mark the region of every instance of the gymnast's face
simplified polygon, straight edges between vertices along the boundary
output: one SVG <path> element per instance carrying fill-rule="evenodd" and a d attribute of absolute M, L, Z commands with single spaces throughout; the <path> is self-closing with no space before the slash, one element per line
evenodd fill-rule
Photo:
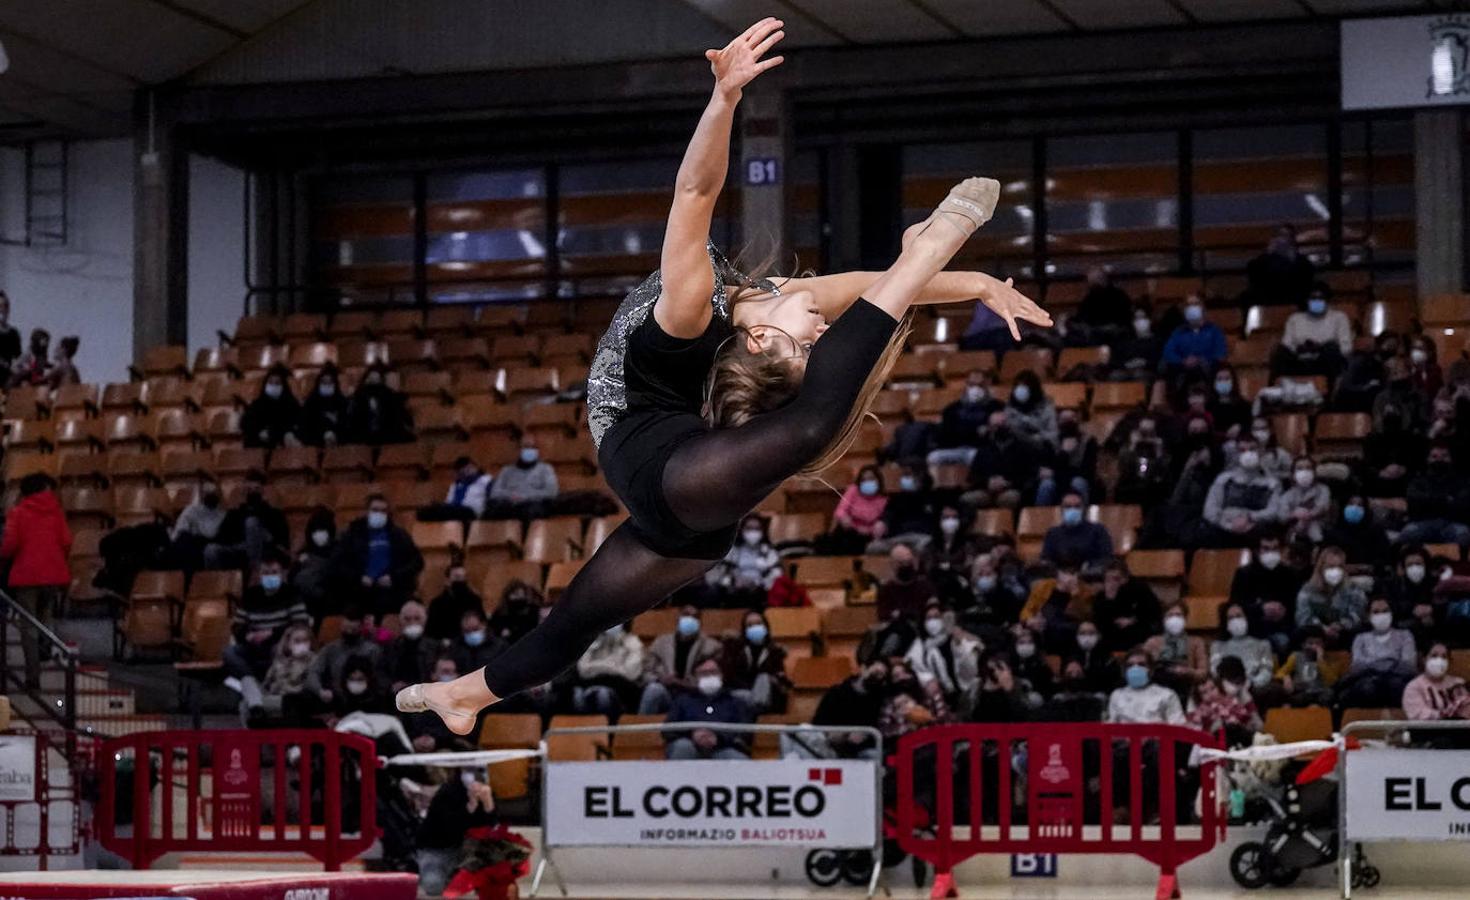
<path fill-rule="evenodd" d="M 818 338 L 827 330 L 827 322 L 816 305 L 814 295 L 807 290 L 795 290 L 777 295 L 769 294 L 758 294 L 740 301 L 733 310 L 735 324 L 749 330 L 759 350 L 773 350 L 781 355 L 804 358 Z"/>

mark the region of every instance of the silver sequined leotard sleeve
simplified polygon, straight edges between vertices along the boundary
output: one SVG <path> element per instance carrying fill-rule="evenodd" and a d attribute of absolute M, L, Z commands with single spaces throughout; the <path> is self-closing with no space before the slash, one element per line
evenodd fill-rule
<path fill-rule="evenodd" d="M 615 312 L 611 322 L 599 341 L 590 367 L 587 386 L 588 426 L 595 445 L 600 445 L 604 434 L 623 417 L 627 410 L 624 368 L 629 337 L 648 316 L 661 293 L 662 282 L 659 272 L 654 272 L 626 296 Z M 715 276 L 711 301 L 715 314 L 727 320 L 730 316 L 726 285 L 754 285 L 767 292 L 779 294 L 779 289 L 767 279 L 754 280 L 735 269 L 711 242 L 707 246 Z"/>

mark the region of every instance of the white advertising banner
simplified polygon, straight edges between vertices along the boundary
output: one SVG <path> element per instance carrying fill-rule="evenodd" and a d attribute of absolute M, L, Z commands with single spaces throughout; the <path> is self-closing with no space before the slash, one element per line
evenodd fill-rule
<path fill-rule="evenodd" d="M 545 766 L 546 790 L 545 800 L 546 844 L 553 846 L 667 846 L 690 847 L 785 846 L 854 848 L 874 846 L 877 838 L 878 790 L 875 767 L 870 761 L 784 760 L 780 761 L 687 761 L 552 763 Z"/>
<path fill-rule="evenodd" d="M 1470 15 L 1442 15 L 1398 18 L 1344 20 L 1340 27 L 1342 107 L 1346 110 L 1440 106 L 1470 103 Z"/>
<path fill-rule="evenodd" d="M 1347 753 L 1346 776 L 1346 838 L 1356 841 L 1470 841 L 1470 750 L 1422 750 L 1358 749 Z"/>
<path fill-rule="evenodd" d="M 0 736 L 0 801 L 36 801 L 38 797 L 36 739 L 35 735 L 18 735 L 6 734 Z"/>

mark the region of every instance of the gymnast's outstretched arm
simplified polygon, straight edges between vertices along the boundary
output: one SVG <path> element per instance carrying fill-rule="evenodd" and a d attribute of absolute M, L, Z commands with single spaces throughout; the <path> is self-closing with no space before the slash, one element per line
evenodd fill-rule
<path fill-rule="evenodd" d="M 782 56 L 761 60 L 762 56 L 784 37 L 782 20 L 766 17 L 721 49 L 706 51 L 717 84 L 683 157 L 676 179 L 675 189 L 661 252 L 662 292 L 653 310 L 655 321 L 668 334 L 677 338 L 696 338 L 704 332 L 713 313 L 710 298 L 714 288 L 714 274 L 706 248 L 713 214 L 727 176 L 730 139 L 734 115 L 744 86 L 764 71 L 782 63 Z"/>
<path fill-rule="evenodd" d="M 923 287 L 913 302 L 917 305 L 957 303 L 978 299 L 1007 322 L 1015 339 L 1020 340 L 1017 320 L 1028 321 L 1047 328 L 1053 324 L 1050 315 L 1030 299 L 1015 289 L 1009 279 L 1002 281 L 986 273 L 975 271 L 939 272 Z M 817 306 L 828 321 L 834 321 L 875 283 L 883 273 L 870 271 L 854 271 L 820 276 L 772 280 L 784 290 L 804 289 L 811 292 Z"/>

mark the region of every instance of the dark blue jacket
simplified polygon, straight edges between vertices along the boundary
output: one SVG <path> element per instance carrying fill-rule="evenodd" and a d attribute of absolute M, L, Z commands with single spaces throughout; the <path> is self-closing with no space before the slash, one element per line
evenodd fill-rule
<path fill-rule="evenodd" d="M 670 723 L 681 722 L 704 722 L 734 724 L 748 723 L 754 721 L 746 704 L 727 691 L 723 690 L 710 698 L 696 691 L 682 691 L 675 696 L 666 721 Z M 738 734 L 730 732 L 716 732 L 718 740 L 717 749 L 729 747 L 745 750 L 749 747 L 749 734 Z M 664 731 L 666 742 L 688 736 L 688 731 Z"/>
<path fill-rule="evenodd" d="M 1222 330 L 1214 323 L 1205 321 L 1197 331 L 1186 324 L 1178 327 L 1169 338 L 1163 350 L 1162 360 L 1165 365 L 1182 365 L 1185 359 L 1192 356 L 1200 358 L 1210 365 L 1217 363 L 1227 356 L 1226 338 Z"/>

